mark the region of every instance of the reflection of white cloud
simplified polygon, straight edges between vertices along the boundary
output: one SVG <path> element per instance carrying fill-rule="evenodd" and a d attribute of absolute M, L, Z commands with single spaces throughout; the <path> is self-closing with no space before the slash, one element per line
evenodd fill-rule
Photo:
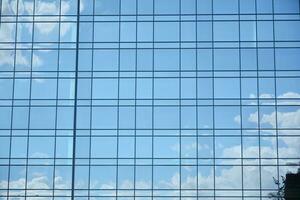
<path fill-rule="evenodd" d="M 15 24 L 11 23 L 1 23 L 0 30 L 0 41 L 3 42 L 12 42 L 14 38 L 15 30 Z"/>
<path fill-rule="evenodd" d="M 12 66 L 14 61 L 13 56 L 14 58 L 14 54 L 13 51 L 0 51 L 0 65 L 7 65 Z"/>
<path fill-rule="evenodd" d="M 35 20 L 42 21 L 58 21 L 60 17 L 48 16 L 42 16 L 44 15 L 59 14 L 60 4 L 56 1 L 35 1 L 35 14 L 40 15 L 35 17 Z M 30 2 L 22 0 L 17 1 L 3 2 L 3 10 L 7 13 L 16 14 L 16 2 L 20 3 L 19 4 L 19 12 L 21 13 L 32 14 L 33 10 L 33 3 L 31 0 Z M 2 23 L 0 30 L 0 41 L 14 41 L 15 31 L 15 24 L 11 23 Z M 35 23 L 35 30 L 39 31 L 40 34 L 44 34 L 47 38 L 47 34 L 51 33 L 54 29 L 58 27 L 58 23 Z M 0 51 L 0 65 L 8 65 L 13 66 L 14 58 L 14 52 L 10 51 Z M 26 57 L 20 52 L 17 57 L 16 64 L 25 65 L 29 67 L 30 59 Z M 70 9 L 70 1 L 61 1 L 61 14 L 63 15 L 67 13 Z M 61 36 L 64 36 L 72 27 L 70 23 L 65 23 L 61 28 Z M 43 60 L 37 55 L 33 54 L 33 60 L 34 66 L 38 66 L 42 64 Z M 23 31 L 27 31 L 32 32 L 32 28 L 29 24 L 25 23 L 26 24 L 19 27 Z M 62 16 L 60 20 L 64 20 L 65 17 Z M 74 34 L 70 37 L 74 38 Z M 22 19 L 26 20 L 27 18 Z"/>
<path fill-rule="evenodd" d="M 0 65 L 7 65 L 11 67 L 14 65 L 14 56 L 15 52 L 13 51 L 0 51 Z M 30 65 L 30 57 L 25 57 L 21 50 L 17 52 L 16 61 L 16 65 L 20 65 L 25 66 L 28 70 L 31 66 Z M 40 57 L 33 53 L 33 60 L 34 66 L 41 66 L 43 63 L 42 59 Z"/>
<path fill-rule="evenodd" d="M 56 1 L 52 2 L 39 1 L 36 5 L 36 14 L 41 15 L 49 15 L 53 14 L 58 15 L 60 6 L 58 2 L 56 5 Z M 51 32 L 56 28 L 58 28 L 58 23 L 36 23 L 34 28 L 37 28 L 40 33 L 44 34 L 48 34 Z M 61 15 L 64 15 L 69 11 L 70 7 L 69 2 L 67 1 L 61 1 Z M 55 17 L 51 16 L 47 17 L 44 16 L 40 17 L 36 17 L 36 20 L 43 22 L 44 21 L 59 21 L 59 17 Z M 70 28 L 70 26 L 62 26 L 61 32 L 62 36 L 67 33 L 67 32 Z M 66 18 L 62 16 L 61 19 L 62 21 Z"/>
<path fill-rule="evenodd" d="M 296 110 L 298 111 L 290 112 L 277 112 L 277 122 L 278 127 L 287 128 L 299 128 L 300 126 L 300 109 Z M 274 112 L 270 113 L 272 114 L 263 114 L 260 121 L 262 123 L 268 124 L 272 125 L 272 127 L 276 128 L 276 113 Z"/>
<path fill-rule="evenodd" d="M 52 180 L 49 180 L 46 175 L 40 174 L 35 174 L 34 177 L 27 182 L 27 189 L 28 187 L 27 195 L 33 197 L 28 197 L 26 198 L 31 200 L 35 199 L 44 200 L 49 199 L 50 196 L 52 196 L 52 190 L 48 190 L 53 188 L 52 185 Z M 25 184 L 25 178 L 21 178 L 19 179 L 10 181 L 10 188 L 13 189 L 22 189 L 20 190 L 10 190 L 9 192 L 10 196 L 15 196 L 15 199 L 21 199 L 23 195 L 24 197 L 24 192 Z M 61 177 L 60 176 L 56 176 L 54 180 L 55 180 L 55 187 L 58 188 L 62 189 L 66 189 L 70 188 L 70 182 L 69 182 Z M 69 192 L 62 190 L 58 190 L 54 192 L 57 195 L 69 195 Z M 0 184 L 0 188 L 6 188 L 7 186 L 7 181 L 1 181 Z M 2 190 L 1 195 L 5 195 L 5 191 Z M 35 190 L 30 190 L 32 189 L 37 189 Z M 17 197 L 20 196 L 19 198 Z"/>
<path fill-rule="evenodd" d="M 228 166 L 230 167 L 218 168 L 216 172 L 215 176 L 212 169 L 205 171 L 199 170 L 198 175 L 191 170 L 186 170 L 193 174 L 183 177 L 180 182 L 180 177 L 178 172 L 174 173 L 170 178 L 166 178 L 160 177 L 160 181 L 154 183 L 157 188 L 179 189 L 181 183 L 181 188 L 195 188 L 198 180 L 199 189 L 212 189 L 214 178 L 216 181 L 216 185 L 218 189 L 222 188 L 233 189 L 241 188 L 241 180 L 242 178 L 240 166 Z M 244 188 L 259 189 L 260 174 L 259 169 L 262 175 L 263 188 L 275 188 L 273 177 L 277 178 L 276 166 L 272 167 L 256 166 L 244 166 L 243 171 Z M 294 138 L 278 138 L 282 144 L 278 148 L 279 152 L 283 153 L 283 157 L 298 157 L 300 150 L 300 139 L 292 137 Z M 278 125 L 290 128 L 300 127 L 300 109 L 292 112 L 278 112 Z M 260 151 L 264 158 L 275 158 L 272 162 L 272 160 L 265 164 L 270 164 L 275 161 L 277 156 L 276 147 L 276 138 L 272 137 L 270 138 L 261 138 L 264 142 L 268 142 L 273 145 L 261 144 Z M 39 188 L 52 188 L 51 184 L 47 178 L 40 174 L 29 180 L 30 184 L 27 185 L 33 188 L 37 186 Z M 241 146 L 239 145 L 229 147 L 223 146 L 222 157 L 228 158 L 235 156 L 240 157 L 241 151 Z M 112 191 L 104 192 L 108 195 L 114 196 L 115 182 L 109 182 L 105 183 L 97 182 L 91 182 L 91 188 L 96 189 L 112 189 Z M 243 147 L 243 155 L 246 157 L 259 158 L 259 145 L 253 145 L 248 147 L 246 146 Z M 261 122 L 270 125 L 275 129 L 275 112 L 262 115 Z M 127 188 L 132 189 L 134 185 L 132 180 L 123 180 L 118 182 L 121 188 Z M 289 171 L 295 172 L 298 166 L 288 167 L 279 167 L 279 174 L 283 175 Z M 151 182 L 137 181 L 135 184 L 137 188 L 151 188 Z M 59 183 L 61 188 L 67 188 L 67 181 L 60 177 L 55 177 L 55 184 Z M 24 188 L 25 180 L 20 178 L 19 180 L 10 182 L 12 183 L 10 184 L 20 188 Z M 188 145 L 183 145 L 182 147 L 184 151 L 195 151 L 196 143 L 193 142 Z M 248 120 L 257 123 L 257 113 L 253 113 L 249 115 Z M 118 191 L 118 196 L 131 195 L 130 191 Z M 178 196 L 178 190 L 173 191 L 163 191 L 164 194 L 168 193 L 170 195 Z M 179 151 L 179 145 L 175 145 L 170 147 L 175 151 Z M 5 188 L 8 182 L 2 181 L 0 184 L 1 188 Z M 184 194 L 194 195 L 193 191 L 188 191 Z M 290 134 L 289 130 L 280 133 Z M 227 160 L 221 164 L 229 164 Z M 252 164 L 258 164 L 254 159 Z M 206 192 L 200 191 L 202 196 Z M 203 146 L 203 148 L 209 148 L 209 146 Z M 210 195 L 208 191 L 206 195 Z M 228 194 L 224 193 L 224 197 Z"/>
<path fill-rule="evenodd" d="M 29 156 L 32 158 L 49 158 L 49 155 L 45 154 L 46 153 L 35 152 L 31 155 Z"/>
<path fill-rule="evenodd" d="M 289 91 L 289 92 L 284 93 L 279 95 L 277 95 L 277 105 L 300 105 L 300 94 L 298 93 Z M 271 94 L 270 94 L 264 93 L 266 94 L 261 94 L 259 97 L 261 100 L 260 104 L 263 105 L 275 105 L 275 102 L 264 102 L 263 99 L 274 99 L 274 96 Z M 250 98 L 256 98 L 258 97 L 254 94 L 250 94 L 249 97 Z M 250 102 L 250 105 L 255 105 L 257 104 L 256 100 L 255 102 Z M 295 99 L 297 100 L 294 100 Z"/>
<path fill-rule="evenodd" d="M 181 178 L 178 172 L 168 179 L 161 178 L 161 181 L 155 183 L 155 188 L 174 189 L 171 191 L 163 191 L 159 193 L 161 194 L 177 197 L 180 185 L 182 189 L 196 189 L 197 181 L 199 189 L 212 189 L 214 180 L 216 180 L 215 184 L 217 189 L 241 189 L 241 182 L 242 178 L 241 171 L 242 170 L 240 166 L 234 166 L 230 167 L 221 168 L 214 177 L 213 168 L 207 172 L 202 172 L 200 169 L 198 174 L 192 174 Z M 244 189 L 259 189 L 259 170 L 261 170 L 263 184 L 263 188 L 276 188 L 272 177 L 276 177 L 276 173 L 273 168 L 253 166 L 248 166 L 243 168 Z M 52 196 L 52 180 L 49 180 L 48 177 L 42 174 L 36 174 L 27 182 L 28 194 L 37 197 L 42 197 L 38 199 L 47 199 L 47 196 Z M 108 183 L 90 182 L 91 189 L 103 189 L 100 195 L 115 196 L 115 183 L 112 182 Z M 69 181 L 60 176 L 56 176 L 54 180 L 56 188 L 65 189 L 70 189 L 70 179 Z M 19 179 L 10 181 L 10 188 L 14 188 L 25 189 L 25 181 L 24 177 Z M 122 180 L 119 184 L 119 188 L 134 189 L 134 184 L 132 180 Z M 151 189 L 151 182 L 141 181 L 136 181 L 135 186 L 138 188 Z M 119 196 L 132 196 L 132 190 L 123 191 L 125 190 L 119 190 L 117 194 Z M 288 171 L 295 172 L 298 167 L 290 167 L 288 168 L 280 168 L 280 174 L 284 174 Z M 24 190 L 11 190 L 9 194 L 15 196 L 24 194 Z M 69 195 L 69 191 L 60 190 L 55 192 L 56 195 Z M 0 181 L 0 188 L 7 188 L 7 181 Z M 188 191 L 184 191 L 186 195 L 195 196 L 195 191 L 190 190 Z M 212 195 L 212 193 L 205 191 L 199 191 L 200 195 Z M 139 195 L 149 195 L 149 191 L 139 191 Z M 222 195 L 226 197 L 227 193 L 220 191 L 219 195 Z M 48 189 L 48 191 L 44 190 L 29 190 L 31 189 Z M 3 190 L 2 194 L 5 195 Z M 80 188 L 77 185 L 76 188 Z"/>
<path fill-rule="evenodd" d="M 241 117 L 242 116 L 238 115 L 234 117 L 234 121 L 239 124 L 241 123 Z"/>
<path fill-rule="evenodd" d="M 33 58 L 32 63 L 33 61 L 33 66 L 41 66 L 43 64 L 43 60 L 38 56 L 35 54 L 33 54 Z"/>
<path fill-rule="evenodd" d="M 300 98 L 300 94 L 293 92 L 289 92 L 285 93 L 281 95 L 278 96 L 278 98 Z"/>
<path fill-rule="evenodd" d="M 260 94 L 259 98 L 273 98 L 275 97 L 271 94 L 263 93 L 264 94 Z"/>

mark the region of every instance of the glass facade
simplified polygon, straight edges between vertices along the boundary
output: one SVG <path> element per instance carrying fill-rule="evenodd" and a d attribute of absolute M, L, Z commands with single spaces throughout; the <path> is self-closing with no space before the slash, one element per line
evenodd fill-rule
<path fill-rule="evenodd" d="M 288 172 L 296 172 L 300 164 L 300 0 L 1 0 L 0 51 L 0 199 L 20 200 L 69 199 L 85 200 L 90 199 L 184 200 L 241 199 L 269 199 L 270 193 L 276 193 L 280 187 L 273 180 L 279 180 Z"/>

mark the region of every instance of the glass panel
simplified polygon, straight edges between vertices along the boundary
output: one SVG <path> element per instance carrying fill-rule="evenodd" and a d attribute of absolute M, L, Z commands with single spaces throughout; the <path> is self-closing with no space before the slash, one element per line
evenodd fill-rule
<path fill-rule="evenodd" d="M 299 0 L 96 0 L 1 0 L 0 47 L 0 199 L 55 199 L 140 200 L 174 200 L 267 199 L 273 195 L 278 199 L 284 199 L 283 193 L 278 194 L 280 187 L 286 189 L 287 177 L 298 173 L 300 148 L 300 95 L 299 54 L 300 29 L 299 18 Z"/>

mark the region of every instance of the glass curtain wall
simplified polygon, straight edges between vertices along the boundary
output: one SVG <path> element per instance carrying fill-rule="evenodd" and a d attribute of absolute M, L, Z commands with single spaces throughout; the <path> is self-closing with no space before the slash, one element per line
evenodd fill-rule
<path fill-rule="evenodd" d="M 0 47 L 0 200 L 44 200 L 48 199 L 107 200 L 117 199 L 122 200 L 174 200 L 269 199 L 271 194 L 276 195 L 282 184 L 282 176 L 289 172 L 296 173 L 300 164 L 300 0 L 1 0 Z"/>

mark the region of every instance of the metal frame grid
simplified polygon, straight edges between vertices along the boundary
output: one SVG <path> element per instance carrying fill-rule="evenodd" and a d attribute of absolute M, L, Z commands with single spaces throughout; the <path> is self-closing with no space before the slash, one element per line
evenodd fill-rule
<path fill-rule="evenodd" d="M 41 1 L 33 0 L 32 14 L 19 14 L 21 0 L 15 0 L 16 12 L 12 15 L 3 10 L 5 1 L 1 1 L 1 30 L 6 29 L 5 23 L 15 25 L 13 41 L 0 41 L 0 52 L 13 52 L 13 67 L 0 69 L 0 81 L 11 81 L 11 87 L 5 89 L 9 95 L 0 99 L 0 109 L 9 111 L 5 118 L 10 119 L 8 128 L 0 123 L 0 139 L 8 142 L 8 153 L 0 158 L 0 178 L 8 177 L 4 180 L 0 180 L 0 199 L 55 199 L 59 198 L 68 199 L 267 199 L 270 192 L 275 192 L 280 188 L 264 186 L 272 177 L 263 174 L 269 171 L 276 180 L 283 176 L 281 168 L 292 170 L 298 167 L 299 156 L 282 156 L 280 143 L 284 137 L 296 141 L 300 139 L 300 126 L 294 125 L 287 127 L 282 126 L 282 108 L 293 110 L 299 107 L 300 97 L 280 97 L 278 88 L 292 80 L 300 82 L 300 67 L 283 69 L 278 62 L 278 49 L 299 49 L 299 39 L 282 40 L 276 38 L 276 31 L 281 28 L 277 22 L 299 22 L 300 2 L 294 1 L 299 7 L 296 13 L 275 12 L 275 3 L 281 0 L 272 0 L 270 12 L 258 13 L 258 1 L 254 0 L 254 13 L 241 13 L 241 0 L 237 1 L 237 13 L 200 13 L 198 9 L 204 2 L 192 0 L 194 13 L 188 14 L 182 12 L 184 0 L 178 0 L 178 13 L 157 13 L 158 2 L 163 0 L 152 0 L 152 13 L 139 14 L 139 5 L 146 2 L 141 0 L 134 0 L 135 14 L 122 14 L 122 0 L 111 1 L 118 4 L 117 13 L 99 14 L 96 10 L 96 3 L 100 0 L 93 0 L 92 9 L 89 14 L 82 14 L 79 8 L 72 14 L 62 14 L 62 2 L 76 3 L 73 1 L 59 0 L 59 11 L 57 15 L 39 14 L 36 8 Z M 58 29 L 57 41 L 36 41 L 38 23 L 57 23 Z M 54 108 L 54 127 L 35 125 L 34 109 Z M 117 41 L 100 41 L 96 33 L 96 29 L 99 24 L 117 24 Z M 35 97 L 34 88 L 42 80 L 55 80 L 55 95 L 51 98 Z M 53 155 L 48 156 L 31 156 L 32 140 L 39 139 L 41 144 L 43 138 L 47 140 L 45 144 L 53 142 Z M 216 40 L 216 23 L 233 23 L 238 30 L 233 39 Z M 36 55 L 40 51 L 56 53 L 55 65 L 47 69 L 34 68 Z M 157 36 L 163 27 L 158 27 L 158 23 L 176 23 L 178 32 L 175 40 L 157 40 Z M 225 52 L 236 50 L 237 66 L 228 69 L 217 66 L 221 59 L 217 53 L 218 50 Z M 230 139 L 238 141 L 239 154 L 232 156 L 225 156 L 219 152 L 220 141 Z M 240 174 L 238 184 L 224 185 L 219 181 L 221 172 L 235 167 Z M 161 60 L 158 56 L 164 51 L 173 51 L 177 55 L 166 59 L 177 60 L 177 66 L 170 69 L 160 69 Z M 98 56 L 106 51 L 117 56 L 107 58 L 116 61 L 115 69 L 99 69 Z M 42 185 L 33 187 L 33 180 L 40 169 L 50 172 L 52 178 L 49 186 Z M 71 50 L 75 56 L 73 70 L 65 70 L 61 63 L 63 50 Z M 75 27 L 76 39 L 70 43 L 62 40 L 62 26 L 69 23 Z M 244 50 L 254 50 L 255 66 L 251 69 L 243 68 L 242 55 Z M 18 80 L 29 81 L 29 98 L 15 97 Z M 244 126 L 244 109 L 255 109 L 257 116 L 257 126 Z M 27 108 L 27 127 L 15 127 L 16 119 L 15 109 Z M 272 68 L 261 68 L 259 62 L 261 50 L 272 51 Z M 242 40 L 242 22 L 254 23 L 254 40 Z M 18 30 L 22 23 L 32 25 L 30 41 L 19 41 Z M 27 69 L 18 69 L 18 54 L 21 50 L 30 52 L 30 63 Z M 236 110 L 239 117 L 237 125 L 220 126 L 220 117 L 225 119 L 232 110 Z M 176 156 L 164 157 L 163 149 L 156 148 L 161 141 L 164 149 L 173 138 L 176 142 Z M 259 40 L 261 22 L 270 22 L 272 27 L 270 40 Z M 139 69 L 139 51 L 150 51 L 150 69 Z M 59 156 L 59 139 L 67 139 L 72 148 L 71 155 L 64 157 Z M 132 68 L 123 70 L 122 51 L 132 51 L 134 56 Z M 249 188 L 247 174 L 250 167 L 258 169 L 258 185 Z M 150 23 L 150 40 L 139 41 L 140 23 Z M 247 156 L 245 140 L 257 140 L 257 156 Z M 183 54 L 189 49 L 195 54 L 193 68 L 185 69 Z M 14 140 L 22 138 L 25 143 L 23 157 L 13 157 L 13 150 L 21 147 L 14 146 Z M 134 24 L 132 40 L 123 41 L 123 25 Z M 150 110 L 148 126 L 143 127 L 139 125 L 139 120 L 146 116 L 138 117 L 140 109 Z M 140 138 L 151 143 L 146 149 L 151 148 L 149 156 L 140 156 Z M 133 116 L 132 125 L 123 126 L 124 117 L 121 112 L 126 109 L 132 110 Z M 242 96 L 250 82 L 245 80 L 253 80 L 257 96 L 253 97 Z M 73 91 L 69 98 L 61 94 L 62 81 L 70 81 L 69 90 Z M 238 86 L 233 96 L 221 96 L 219 90 L 232 89 L 225 84 Z M 201 40 L 199 33 L 203 21 L 209 25 L 207 31 L 209 39 Z M 190 23 L 193 40 L 184 40 L 184 23 Z M 168 124 L 168 117 L 173 117 L 172 110 L 178 114 L 173 125 L 158 125 L 157 117 Z M 64 185 L 59 185 L 58 175 L 63 167 L 69 176 Z M 90 31 L 81 28 L 85 25 L 91 25 L 91 40 L 87 42 L 81 38 L 81 34 Z M 264 117 L 270 110 L 274 111 L 274 125 L 267 126 Z M 185 140 L 192 140 L 193 156 L 185 155 Z M 274 141 L 271 149 L 274 154 L 264 155 L 266 139 Z M 112 183 L 96 185 L 106 174 L 114 176 Z M 123 94 L 124 81 L 133 81 L 133 88 L 125 90 L 125 94 L 132 92 L 131 98 Z M 201 142 L 206 142 L 211 155 L 201 156 Z M 16 187 L 14 177 L 20 173 L 24 174 L 21 186 Z M 116 84 L 115 95 L 100 96 L 99 92 L 110 92 L 112 84 Z M 72 110 L 66 119 L 59 118 L 60 110 Z M 171 179 L 158 179 L 173 170 L 177 173 Z M 162 93 L 158 85 L 160 80 L 169 82 Z M 150 169 L 150 177 L 142 187 L 139 178 L 147 179 L 146 169 Z M 98 87 L 108 91 L 98 91 L 97 81 L 107 81 L 108 85 Z M 132 155 L 123 156 L 124 142 L 129 152 L 132 144 Z M 70 126 L 60 127 L 63 120 L 72 118 Z M 184 120 L 195 120 L 195 124 L 190 127 L 185 127 Z M 205 126 L 198 122 L 207 117 L 212 124 Z M 146 97 L 141 97 L 139 86 L 150 94 Z M 215 10 L 215 1 L 206 1 L 211 10 Z M 263 93 L 266 87 L 273 92 L 266 98 Z M 203 69 L 199 67 L 204 59 L 210 60 Z M 194 93 L 187 98 L 183 93 L 190 89 Z M 190 85 L 195 89 L 184 86 L 185 81 L 195 81 Z M 101 120 L 115 125 L 109 126 L 100 126 Z M 95 142 L 100 140 L 111 142 L 112 146 Z M 200 96 L 205 88 L 209 90 L 209 95 Z M 131 182 L 124 183 L 123 176 L 131 178 Z M 209 54 L 210 58 L 200 57 L 204 51 Z M 189 108 L 194 116 L 183 114 Z M 83 52 L 91 53 L 90 59 L 85 58 Z M 177 89 L 174 94 L 169 95 L 167 90 Z M 77 0 L 75 7 L 80 8 L 82 2 Z M 207 186 L 200 181 L 206 176 Z M 81 183 L 82 175 L 86 181 L 86 185 Z M 194 170 L 190 177 L 184 174 Z M 143 88 L 148 80 L 150 87 Z M 82 95 L 84 89 L 89 95 Z M 111 116 L 114 121 L 105 120 Z M 189 177 L 192 183 L 186 183 Z M 207 80 L 204 86 L 202 80 Z M 87 119 L 86 125 L 81 125 Z"/>

